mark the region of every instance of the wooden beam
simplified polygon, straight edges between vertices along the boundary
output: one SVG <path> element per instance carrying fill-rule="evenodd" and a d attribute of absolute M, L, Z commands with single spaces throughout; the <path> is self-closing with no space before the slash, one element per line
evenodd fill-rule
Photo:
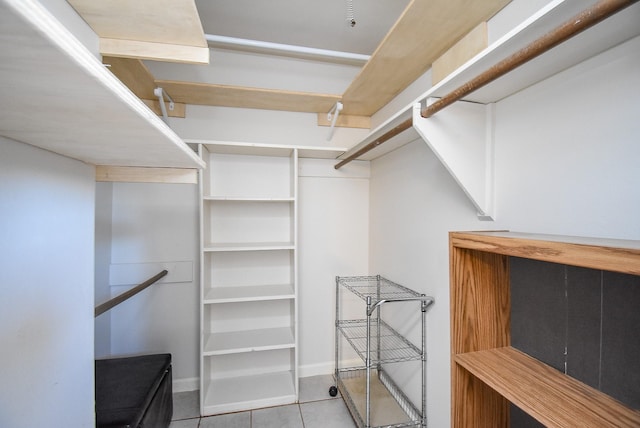
<path fill-rule="evenodd" d="M 198 182 L 197 169 L 173 168 L 128 167 L 110 166 L 98 165 L 96 168 L 96 181 L 101 182 L 134 182 L 157 183 L 194 184 Z"/>
<path fill-rule="evenodd" d="M 432 63 L 432 85 L 435 85 L 470 59 L 483 50 L 488 46 L 488 31 L 486 22 L 482 22 L 472 30 L 458 42 Z"/>
<path fill-rule="evenodd" d="M 121 58 L 104 56 L 102 60 L 104 64 L 108 65 L 108 69 L 137 96 L 150 108 L 158 115 L 162 115 L 159 102 L 154 93 L 156 86 L 154 77 L 142 61 L 138 59 Z M 165 101 L 167 112 L 170 117 L 185 118 L 186 107 L 184 103 L 174 103 L 174 110 L 169 110 L 169 103 Z"/>
<path fill-rule="evenodd" d="M 344 115 L 340 114 L 336 122 L 335 126 L 340 127 L 354 128 L 369 129 L 371 128 L 371 118 L 367 116 L 362 116 Z M 331 126 L 331 120 L 329 120 L 326 113 L 318 113 L 317 122 L 317 126 Z"/>
<path fill-rule="evenodd" d="M 155 80 L 152 74 L 141 60 L 117 57 L 103 56 L 102 62 L 107 65 L 109 70 L 137 96 L 142 99 L 154 99 Z"/>
<path fill-rule="evenodd" d="M 348 115 L 358 115 L 371 116 L 428 69 L 437 58 L 481 22 L 485 21 L 507 4 L 511 0 L 489 0 L 479 1 L 457 0 L 412 0 L 394 26 L 387 35 L 359 74 L 343 94 L 344 113 Z"/>
<path fill-rule="evenodd" d="M 163 80 L 156 80 L 156 84 L 166 90 L 176 102 L 181 102 L 189 104 L 262 109 L 301 112 L 325 113 L 329 111 L 336 102 L 340 100 L 340 95 L 289 91 L 213 84 Z"/>

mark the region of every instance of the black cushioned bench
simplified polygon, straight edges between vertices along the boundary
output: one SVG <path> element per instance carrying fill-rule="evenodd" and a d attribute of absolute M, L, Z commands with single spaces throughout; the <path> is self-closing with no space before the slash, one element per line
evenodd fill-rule
<path fill-rule="evenodd" d="M 157 354 L 122 358 L 99 359 L 95 361 L 96 419 L 96 427 L 101 428 L 137 428 L 141 427 L 150 428 L 165 428 L 169 426 L 173 414 L 172 387 L 171 354 Z"/>

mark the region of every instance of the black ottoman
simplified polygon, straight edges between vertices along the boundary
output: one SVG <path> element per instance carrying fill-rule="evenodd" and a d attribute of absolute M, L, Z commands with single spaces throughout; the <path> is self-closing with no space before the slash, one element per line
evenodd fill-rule
<path fill-rule="evenodd" d="M 169 426 L 173 414 L 172 387 L 171 354 L 157 354 L 131 357 L 95 360 L 96 427 L 100 428 L 131 427 L 161 428 Z"/>

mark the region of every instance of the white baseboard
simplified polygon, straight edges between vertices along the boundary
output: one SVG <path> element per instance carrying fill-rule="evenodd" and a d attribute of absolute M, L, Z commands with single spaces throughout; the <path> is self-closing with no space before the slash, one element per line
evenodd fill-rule
<path fill-rule="evenodd" d="M 333 374 L 334 370 L 335 362 L 333 361 L 331 362 L 319 363 L 315 364 L 303 365 L 299 366 L 299 377 L 308 377 L 313 376 Z"/>
<path fill-rule="evenodd" d="M 331 360 L 333 361 L 320 363 L 304 365 L 299 366 L 299 371 L 298 373 L 300 378 L 306 377 L 322 375 L 333 375 L 335 370 L 335 361 Z M 362 366 L 363 364 L 362 360 L 358 359 L 353 359 L 351 360 L 346 360 L 341 362 L 341 367 L 351 367 Z"/>
<path fill-rule="evenodd" d="M 307 377 L 323 375 L 333 375 L 335 368 L 335 361 L 331 361 L 327 362 L 313 364 L 303 365 L 299 367 L 298 376 L 302 378 Z M 199 378 L 193 378 L 173 379 L 173 393 L 181 392 L 185 392 L 199 390 Z M 345 367 L 362 365 L 362 361 L 359 359 L 355 359 L 340 363 Z"/>
<path fill-rule="evenodd" d="M 194 391 L 199 390 L 199 378 L 195 377 L 193 378 L 173 379 L 172 385 L 173 393 L 182 392 Z"/>

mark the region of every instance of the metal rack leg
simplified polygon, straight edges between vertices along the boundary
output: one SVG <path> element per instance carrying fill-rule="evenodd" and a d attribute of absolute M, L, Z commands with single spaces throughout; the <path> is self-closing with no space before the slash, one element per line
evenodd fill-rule
<path fill-rule="evenodd" d="M 371 334 L 371 315 L 370 311 L 371 307 L 371 298 L 369 295 L 366 300 L 367 306 L 367 310 L 366 333 L 367 337 L 366 342 L 366 385 L 365 402 L 366 410 L 365 427 L 368 428 L 370 427 L 370 387 L 371 363 L 371 346 L 370 342 Z"/>
<path fill-rule="evenodd" d="M 422 359 L 421 363 L 422 377 L 422 416 L 421 427 L 426 428 L 427 424 L 427 400 L 426 396 L 427 378 L 427 370 L 426 363 L 427 365 L 426 345 L 427 347 L 426 338 L 426 317 L 427 303 L 423 300 L 421 303 L 421 319 L 422 323 L 421 327 L 422 331 Z M 425 297 L 424 293 L 422 296 Z"/>
<path fill-rule="evenodd" d="M 339 348 L 338 350 L 339 342 L 339 333 L 338 329 L 339 317 L 339 276 L 336 276 L 335 280 L 336 284 L 335 309 L 336 310 L 335 315 L 335 374 L 336 387 L 338 382 L 339 368 Z"/>

